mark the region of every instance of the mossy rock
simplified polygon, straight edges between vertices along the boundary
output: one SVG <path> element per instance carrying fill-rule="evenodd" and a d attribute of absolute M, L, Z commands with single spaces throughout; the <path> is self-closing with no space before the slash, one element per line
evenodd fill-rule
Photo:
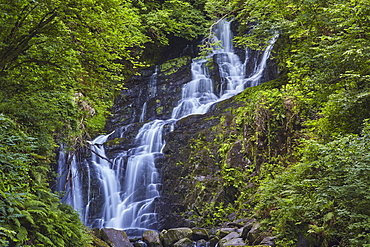
<path fill-rule="evenodd" d="M 183 56 L 185 57 L 181 57 L 166 61 L 166 62 L 160 65 L 160 71 L 166 75 L 168 75 L 167 76 L 177 72 L 179 68 L 180 68 L 191 62 L 191 58 L 188 56 Z"/>
<path fill-rule="evenodd" d="M 155 231 L 151 230 L 148 230 L 144 232 L 142 237 L 145 242 L 146 244 L 147 242 L 148 247 L 162 247 L 162 244 L 159 237 L 159 233 Z"/>
<path fill-rule="evenodd" d="M 165 247 L 170 246 L 174 246 L 172 245 L 182 239 L 189 238 L 189 240 L 192 236 L 192 230 L 189 228 L 172 228 L 174 229 L 164 230 L 160 233 L 160 238 L 162 242 Z"/>
<path fill-rule="evenodd" d="M 92 246 L 97 247 L 110 247 L 110 245 L 97 237 L 98 236 L 93 235 L 93 241 Z"/>
<path fill-rule="evenodd" d="M 194 245 L 193 241 L 192 240 L 188 238 L 183 238 L 185 239 L 181 239 L 174 244 L 173 246 L 176 247 L 193 247 Z"/>

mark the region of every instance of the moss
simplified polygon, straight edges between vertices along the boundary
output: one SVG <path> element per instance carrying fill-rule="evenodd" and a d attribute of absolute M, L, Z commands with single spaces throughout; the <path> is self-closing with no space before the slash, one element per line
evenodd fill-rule
<path fill-rule="evenodd" d="M 156 108 L 156 113 L 158 114 L 162 114 L 163 112 L 164 107 L 163 106 L 159 106 L 161 107 Z"/>
<path fill-rule="evenodd" d="M 183 56 L 185 57 L 181 57 L 170 60 L 160 65 L 160 71 L 164 73 L 167 76 L 172 74 L 178 71 L 181 67 L 186 65 L 186 64 L 190 63 L 191 59 L 189 56 Z"/>
<path fill-rule="evenodd" d="M 117 145 L 121 142 L 122 138 L 115 138 L 115 139 L 107 141 L 106 144 L 106 145 L 111 146 Z"/>

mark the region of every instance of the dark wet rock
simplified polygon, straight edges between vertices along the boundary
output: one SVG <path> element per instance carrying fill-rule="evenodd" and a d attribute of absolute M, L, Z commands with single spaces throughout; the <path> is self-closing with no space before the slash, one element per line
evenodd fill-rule
<path fill-rule="evenodd" d="M 207 240 L 208 242 L 209 238 L 209 235 L 207 230 L 203 228 L 192 228 L 192 239 L 196 241 L 199 240 L 204 239 L 202 240 Z"/>
<path fill-rule="evenodd" d="M 222 228 L 218 230 L 216 234 L 220 237 L 223 238 L 230 234 L 230 233 L 235 232 L 236 234 L 236 228 Z"/>
<path fill-rule="evenodd" d="M 234 227 L 239 228 L 245 227 L 244 226 L 244 224 L 242 223 L 234 222 L 231 222 L 227 223 L 228 228 L 229 227 L 231 227 L 236 228 Z"/>
<path fill-rule="evenodd" d="M 173 246 L 173 244 L 182 239 L 186 238 L 190 239 L 192 236 L 192 230 L 189 228 L 172 228 L 174 229 L 163 230 L 160 234 L 160 238 L 162 242 L 162 243 L 165 247 L 169 246 Z"/>
<path fill-rule="evenodd" d="M 236 232 L 232 232 L 230 233 L 221 239 L 220 242 L 221 243 L 227 242 L 233 239 L 240 238 L 240 234 Z"/>
<path fill-rule="evenodd" d="M 122 90 L 119 96 L 118 96 L 112 109 L 112 115 L 108 120 L 106 128 L 109 132 L 126 125 L 142 121 L 144 122 L 156 119 L 170 119 L 173 108 L 181 97 L 181 89 L 183 85 L 191 80 L 191 72 L 190 68 L 191 60 L 190 56 L 185 56 L 175 59 L 169 60 L 160 66 L 152 67 L 141 70 L 140 75 L 133 76 L 125 85 L 127 89 Z M 144 103 L 146 106 L 146 110 L 143 116 Z"/>
<path fill-rule="evenodd" d="M 93 244 L 93 246 L 96 247 L 111 247 L 108 243 L 99 238 L 98 236 L 100 236 L 100 233 L 95 233 L 95 231 L 92 235 L 93 239 L 92 238 Z"/>
<path fill-rule="evenodd" d="M 147 243 L 148 247 L 161 247 L 162 245 L 161 241 L 160 240 L 159 233 L 156 231 L 150 230 L 148 230 L 144 232 L 142 237 L 145 243 Z"/>
<path fill-rule="evenodd" d="M 190 239 L 188 238 L 185 238 L 181 239 L 172 245 L 175 247 L 192 247 L 194 246 L 194 242 Z"/>
<path fill-rule="evenodd" d="M 258 244 L 266 237 L 264 233 L 262 232 L 260 228 L 260 224 L 259 223 L 255 223 L 250 231 L 247 233 L 246 242 L 253 245 Z"/>
<path fill-rule="evenodd" d="M 215 247 L 218 243 L 220 239 L 219 237 L 215 236 L 214 236 L 210 239 L 209 244 L 210 242 L 210 247 Z"/>
<path fill-rule="evenodd" d="M 243 226 L 241 236 L 243 239 L 247 239 L 247 238 L 249 231 L 251 231 L 253 227 L 254 221 L 255 220 L 253 220 L 248 222 Z"/>

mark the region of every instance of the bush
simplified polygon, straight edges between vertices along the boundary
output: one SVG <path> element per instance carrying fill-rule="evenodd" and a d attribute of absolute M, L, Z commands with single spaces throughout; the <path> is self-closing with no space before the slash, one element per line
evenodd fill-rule
<path fill-rule="evenodd" d="M 302 155 L 301 162 L 293 166 L 273 180 L 267 182 L 260 188 L 259 202 L 256 209 L 260 217 L 264 219 L 266 225 L 273 226 L 282 246 L 289 246 L 297 240 L 299 236 L 303 236 L 314 246 L 365 246 L 370 243 L 370 203 L 370 183 L 369 179 L 370 173 L 370 124 L 366 121 L 361 135 L 353 135 L 343 136 L 325 145 L 312 141 L 306 143 L 301 151 Z"/>

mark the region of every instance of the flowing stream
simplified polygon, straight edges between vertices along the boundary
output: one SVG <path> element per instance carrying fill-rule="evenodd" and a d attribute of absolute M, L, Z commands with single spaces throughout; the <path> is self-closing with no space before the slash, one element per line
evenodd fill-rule
<path fill-rule="evenodd" d="M 220 91 L 216 92 L 206 64 L 208 60 L 204 59 L 193 60 L 191 67 L 192 80 L 184 85 L 182 89 L 182 97 L 178 104 L 173 110 L 171 118 L 166 120 L 155 120 L 144 124 L 135 138 L 135 147 L 119 154 L 113 159 L 107 159 L 103 145 L 111 134 L 99 136 L 90 143 L 91 158 L 89 162 L 85 161 L 78 167 L 75 155 L 67 154 L 61 150 L 58 165 L 58 171 L 60 175 L 57 186 L 60 191 L 66 191 L 62 201 L 70 204 L 78 211 L 83 222 L 92 227 L 124 229 L 137 229 L 141 230 L 150 229 L 156 230 L 158 226 L 157 215 L 155 211 L 155 201 L 160 195 L 160 175 L 156 168 L 155 161 L 156 157 L 163 155 L 162 150 L 165 145 L 162 135 L 165 127 L 173 130 L 175 121 L 192 114 L 204 114 L 209 110 L 210 106 L 217 102 L 231 97 L 243 91 L 246 87 L 258 85 L 262 77 L 272 45 L 266 49 L 259 60 L 254 62 L 253 71 L 246 72 L 246 66 L 250 58 L 246 50 L 245 61 L 241 61 L 234 51 L 232 40 L 233 36 L 230 27 L 230 21 L 220 21 L 215 28 L 215 39 L 221 41 L 222 46 L 215 50 L 209 57 L 214 56 L 219 67 L 221 80 Z M 150 80 L 150 97 L 155 97 L 158 67 Z M 92 218 L 92 203 L 100 210 L 99 217 Z M 139 122 L 144 122 L 146 111 L 146 103 L 144 103 Z M 119 134 L 125 132 L 118 129 Z"/>

